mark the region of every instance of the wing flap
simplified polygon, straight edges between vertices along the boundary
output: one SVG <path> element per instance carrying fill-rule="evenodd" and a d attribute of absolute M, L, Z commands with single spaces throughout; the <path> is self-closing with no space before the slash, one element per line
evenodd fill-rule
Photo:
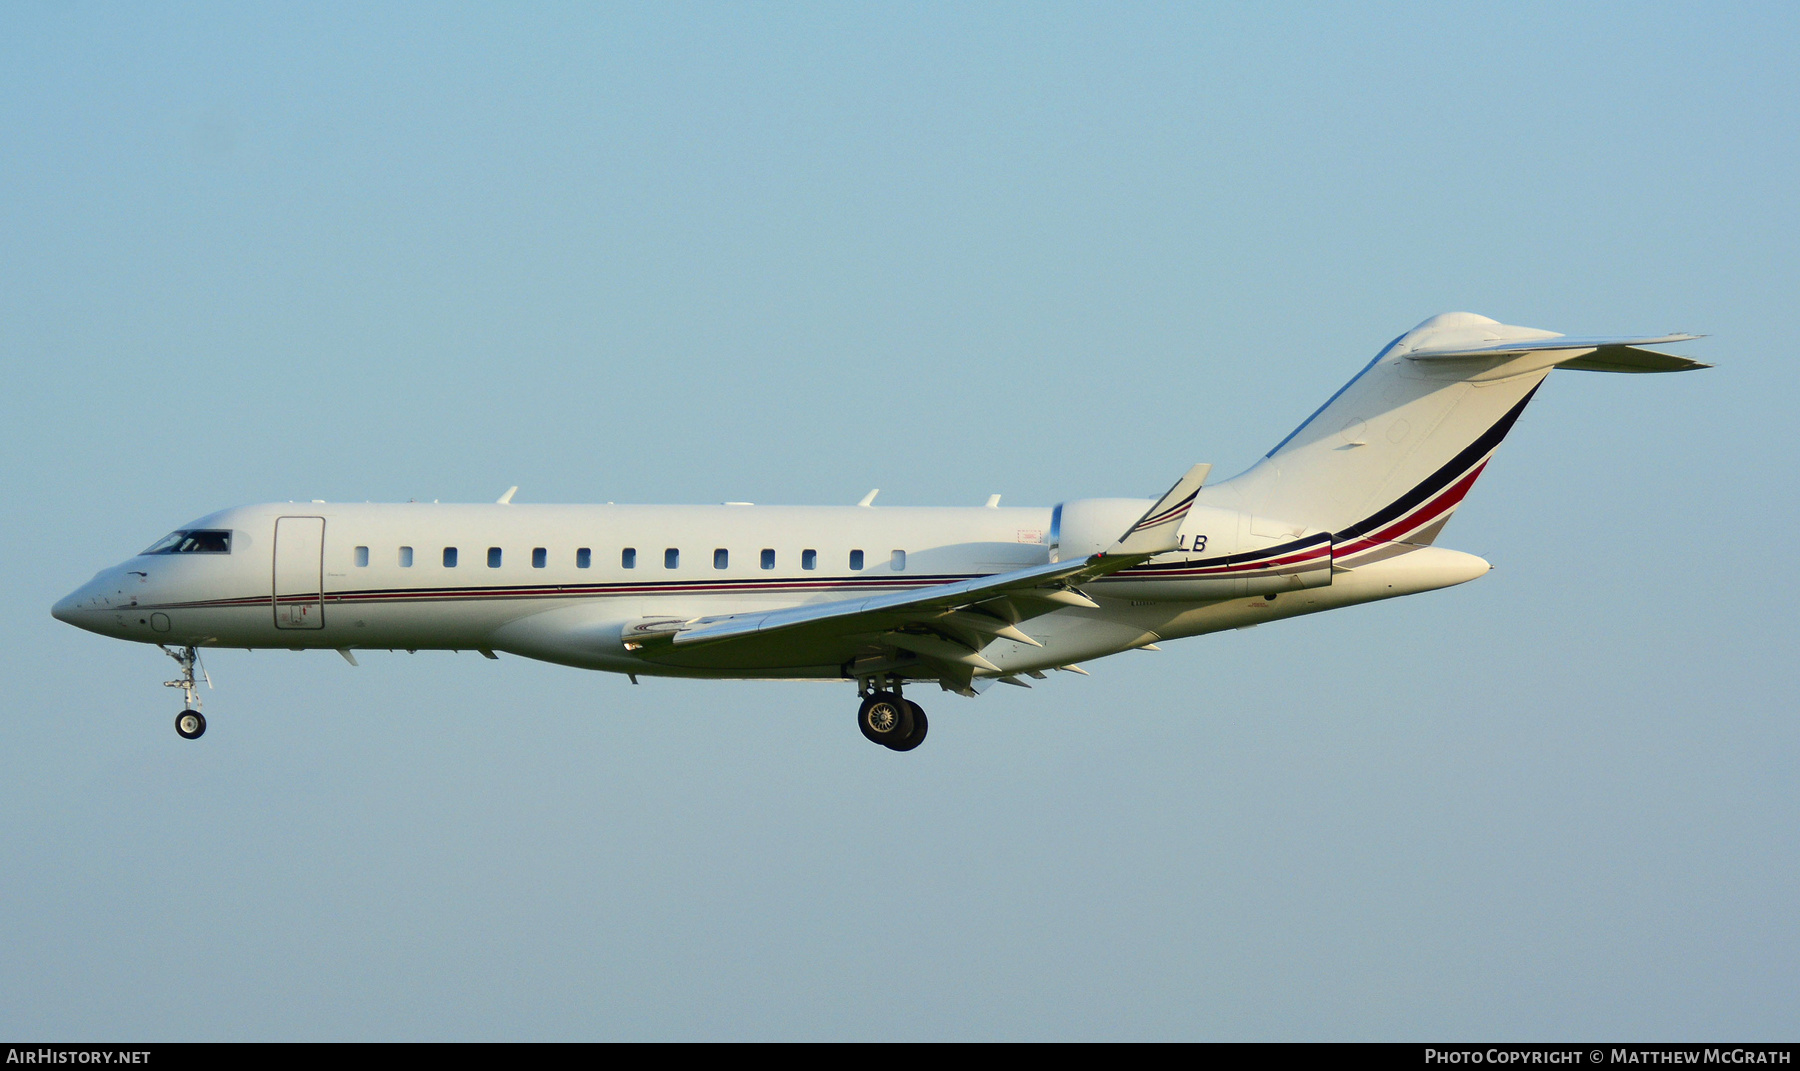
<path fill-rule="evenodd" d="M 982 602 L 1017 589 L 1022 594 L 1082 573 L 1090 567 L 1088 559 L 1069 562 L 1055 562 L 975 579 L 863 598 L 810 604 L 759 613 L 735 615 L 709 620 L 704 618 L 672 637 L 677 645 L 701 643 L 836 619 L 841 620 L 867 615 L 871 618 L 899 611 L 947 611 Z"/>
<path fill-rule="evenodd" d="M 1001 672 L 1000 668 L 982 656 L 976 651 L 950 640 L 930 634 L 899 632 L 889 632 L 882 637 L 884 642 L 934 661 L 975 668 L 997 673 Z"/>

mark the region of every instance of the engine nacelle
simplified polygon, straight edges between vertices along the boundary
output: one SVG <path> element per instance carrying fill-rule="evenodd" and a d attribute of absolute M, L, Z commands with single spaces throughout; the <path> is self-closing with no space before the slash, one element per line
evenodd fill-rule
<path fill-rule="evenodd" d="M 1134 600 L 1185 601 L 1265 596 L 1293 590 L 1329 586 L 1332 575 L 1332 542 L 1326 533 L 1308 531 L 1305 527 L 1248 516 L 1231 509 L 1195 505 L 1181 525 L 1177 548 L 1131 570 L 1104 578 L 1089 589 L 1090 593 Z M 1110 548 L 1152 506 L 1152 499 L 1075 499 L 1054 507 L 1050 537 L 1050 560 L 1071 561 Z"/>
<path fill-rule="evenodd" d="M 1110 548 L 1139 520 L 1154 503 L 1151 499 L 1125 498 L 1068 500 L 1055 506 L 1052 518 L 1049 555 L 1051 561 L 1075 560 Z"/>

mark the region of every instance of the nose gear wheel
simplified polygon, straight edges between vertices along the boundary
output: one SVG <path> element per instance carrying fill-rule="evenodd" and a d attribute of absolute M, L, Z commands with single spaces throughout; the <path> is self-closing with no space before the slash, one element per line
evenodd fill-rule
<path fill-rule="evenodd" d="M 185 739 L 196 739 L 204 734 L 206 727 L 205 717 L 195 710 L 189 709 L 180 713 L 175 720 L 176 731 Z"/>

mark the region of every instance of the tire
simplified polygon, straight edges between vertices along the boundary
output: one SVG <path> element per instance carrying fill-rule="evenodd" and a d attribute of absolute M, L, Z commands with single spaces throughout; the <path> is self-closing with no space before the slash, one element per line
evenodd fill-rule
<path fill-rule="evenodd" d="M 177 717 L 175 721 L 176 732 L 185 739 L 197 739 L 205 733 L 206 723 L 204 716 L 195 710 L 183 710 Z"/>
<path fill-rule="evenodd" d="M 924 740 L 928 731 L 928 720 L 922 708 L 910 701 L 905 701 L 912 715 L 913 731 L 901 741 L 887 744 L 890 749 L 900 752 L 909 751 L 919 746 Z"/>
<path fill-rule="evenodd" d="M 910 736 L 913 730 L 912 705 L 894 694 L 886 692 L 874 692 L 859 707 L 858 725 L 864 736 L 872 742 L 885 746 L 889 746 Z"/>

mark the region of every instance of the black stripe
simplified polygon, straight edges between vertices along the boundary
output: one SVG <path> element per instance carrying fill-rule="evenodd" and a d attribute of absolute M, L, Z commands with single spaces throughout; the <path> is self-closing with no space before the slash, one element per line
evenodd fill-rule
<path fill-rule="evenodd" d="M 1226 567 L 1285 556 L 1316 546 L 1331 539 L 1327 533 L 1319 533 L 1314 535 L 1302 537 L 1278 546 L 1216 557 L 1164 563 L 1147 563 L 1116 573 L 1114 577 L 1140 577 L 1173 570 L 1187 570 L 1206 567 Z"/>

